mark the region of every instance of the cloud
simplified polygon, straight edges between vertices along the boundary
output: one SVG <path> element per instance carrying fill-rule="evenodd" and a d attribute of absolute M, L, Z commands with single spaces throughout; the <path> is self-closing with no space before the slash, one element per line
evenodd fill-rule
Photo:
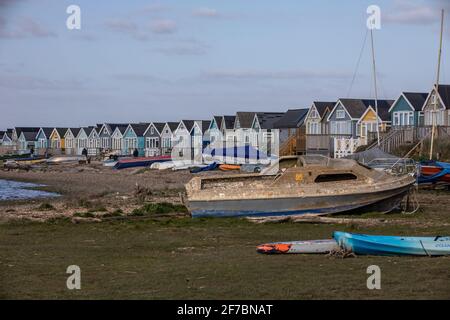
<path fill-rule="evenodd" d="M 165 81 L 157 77 L 151 75 L 138 73 L 123 73 L 119 74 L 116 74 L 112 76 L 117 80 L 124 81 L 139 82 L 152 83 L 156 83 L 165 82 Z"/>
<path fill-rule="evenodd" d="M 351 74 L 347 72 L 327 71 L 310 71 L 306 70 L 288 71 L 272 71 L 250 70 L 214 70 L 203 73 L 203 76 L 207 78 L 219 79 L 246 80 L 279 80 L 302 79 L 347 79 L 351 77 Z"/>
<path fill-rule="evenodd" d="M 164 20 L 155 20 L 155 21 L 151 23 L 151 29 L 153 33 L 160 34 L 171 34 L 176 32 L 177 30 L 177 25 L 175 21 L 166 19 Z"/>
<path fill-rule="evenodd" d="M 393 7 L 390 12 L 384 14 L 384 16 L 382 11 L 382 21 L 394 24 L 425 25 L 438 23 L 440 20 L 440 9 L 445 8 L 450 8 L 448 0 L 430 0 L 427 5 L 404 0 L 396 0 Z"/>
<path fill-rule="evenodd" d="M 24 90 L 51 90 L 55 91 L 68 90 L 78 90 L 83 88 L 85 81 L 80 80 L 76 79 L 52 80 L 46 79 L 40 77 L 21 75 L 0 75 L 0 87 L 9 89 Z"/>
<path fill-rule="evenodd" d="M 196 17 L 211 18 L 219 18 L 223 16 L 215 9 L 204 7 L 201 8 L 198 8 L 193 11 L 192 15 Z"/>
<path fill-rule="evenodd" d="M 11 25 L 10 25 L 8 29 L 8 24 L 5 18 L 0 17 L 0 38 L 15 39 L 28 38 L 33 37 L 38 38 L 42 38 L 57 37 L 56 33 L 48 30 L 38 22 L 33 19 L 29 17 L 20 18 Z"/>
<path fill-rule="evenodd" d="M 152 4 L 146 5 L 141 11 L 141 12 L 149 14 L 154 14 L 169 11 L 170 9 L 170 7 L 166 5 L 159 3 L 154 3 Z"/>
<path fill-rule="evenodd" d="M 195 39 L 177 39 L 165 46 L 156 48 L 154 51 L 168 56 L 194 56 L 203 55 L 207 54 L 207 53 L 210 48 L 210 46 L 202 42 Z"/>
<path fill-rule="evenodd" d="M 150 24 L 146 29 L 141 26 L 128 19 L 116 19 L 107 21 L 105 25 L 111 31 L 128 35 L 137 40 L 143 41 L 147 41 L 150 37 L 150 32 L 157 35 L 170 34 L 177 32 L 177 26 L 175 21 L 169 20 L 156 20 L 150 23 Z"/>
<path fill-rule="evenodd" d="M 115 19 L 117 20 L 110 20 L 106 22 L 106 26 L 111 30 L 117 32 L 133 35 L 137 33 L 138 29 L 137 25 L 131 21 L 127 20 Z"/>

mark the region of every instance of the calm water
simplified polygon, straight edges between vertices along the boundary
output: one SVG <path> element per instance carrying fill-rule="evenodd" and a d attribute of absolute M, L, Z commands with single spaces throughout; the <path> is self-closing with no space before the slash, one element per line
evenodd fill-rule
<path fill-rule="evenodd" d="M 42 186 L 37 184 L 20 182 L 8 180 L 0 180 L 0 201 L 7 200 L 13 200 L 28 199 L 48 197 L 55 197 L 59 194 L 36 190 L 31 190 L 27 188 L 30 188 Z"/>

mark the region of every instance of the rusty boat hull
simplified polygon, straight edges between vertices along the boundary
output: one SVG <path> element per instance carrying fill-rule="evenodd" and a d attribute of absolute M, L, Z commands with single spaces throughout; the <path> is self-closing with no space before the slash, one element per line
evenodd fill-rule
<path fill-rule="evenodd" d="M 248 175 L 236 175 L 225 177 L 217 177 L 195 178 L 188 183 L 187 188 L 188 200 L 186 204 L 193 217 L 259 217 L 309 215 L 326 215 L 353 211 L 388 212 L 397 207 L 414 186 L 415 180 L 408 175 L 397 177 L 391 176 L 385 173 L 361 166 L 352 160 L 334 160 L 330 165 L 303 165 L 285 170 L 281 175 L 265 176 L 252 174 Z M 346 179 L 334 181 L 333 176 Z M 354 175 L 355 179 L 350 179 L 350 175 Z M 325 181 L 317 180 L 326 177 Z"/>

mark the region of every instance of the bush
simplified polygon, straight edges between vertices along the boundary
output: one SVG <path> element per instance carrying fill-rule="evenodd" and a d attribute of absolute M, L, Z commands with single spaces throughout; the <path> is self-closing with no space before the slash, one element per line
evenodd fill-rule
<path fill-rule="evenodd" d="M 78 212 L 73 215 L 74 217 L 89 218 L 93 218 L 96 216 L 91 212 Z"/>
<path fill-rule="evenodd" d="M 157 214 L 180 213 L 187 213 L 188 211 L 186 207 L 182 205 L 175 204 L 164 202 L 160 203 L 152 203 L 146 204 L 143 206 L 132 211 L 131 215 L 136 216 L 142 216 L 148 214 Z"/>
<path fill-rule="evenodd" d="M 37 210 L 42 211 L 48 211 L 55 210 L 54 206 L 49 203 L 42 203 L 37 209 Z"/>

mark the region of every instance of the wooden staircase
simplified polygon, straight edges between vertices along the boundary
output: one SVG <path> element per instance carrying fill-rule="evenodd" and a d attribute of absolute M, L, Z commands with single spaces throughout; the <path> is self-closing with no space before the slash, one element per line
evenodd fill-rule
<path fill-rule="evenodd" d="M 385 135 L 381 137 L 379 147 L 376 138 L 369 146 L 366 150 L 369 150 L 378 147 L 383 151 L 388 153 L 392 153 L 396 150 L 401 146 L 410 145 L 413 147 L 431 135 L 431 127 L 409 127 L 407 128 L 392 129 L 385 134 Z"/>
<path fill-rule="evenodd" d="M 297 143 L 296 134 L 292 134 L 294 135 L 290 135 L 287 140 L 283 142 L 280 146 L 279 153 L 280 156 L 284 156 L 295 155 L 297 154 Z"/>

